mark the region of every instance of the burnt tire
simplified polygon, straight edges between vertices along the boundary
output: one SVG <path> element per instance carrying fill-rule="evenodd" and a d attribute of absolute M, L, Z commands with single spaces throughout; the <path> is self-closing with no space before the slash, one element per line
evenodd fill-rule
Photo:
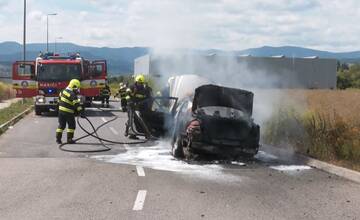
<path fill-rule="evenodd" d="M 184 158 L 183 147 L 183 143 L 181 138 L 180 135 L 176 135 L 176 136 L 172 142 L 172 155 L 176 158 Z"/>
<path fill-rule="evenodd" d="M 186 136 L 186 140 L 182 140 L 183 148 L 182 146 L 182 151 L 184 156 L 186 160 L 191 160 L 195 158 L 196 156 L 197 155 L 193 154 L 190 148 L 191 146 L 191 140 L 187 137 Z"/>

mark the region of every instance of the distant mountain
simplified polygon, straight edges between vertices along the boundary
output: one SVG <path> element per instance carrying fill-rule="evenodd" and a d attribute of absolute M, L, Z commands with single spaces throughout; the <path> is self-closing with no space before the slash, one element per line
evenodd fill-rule
<path fill-rule="evenodd" d="M 309 49 L 307 48 L 289 46 L 277 47 L 264 46 L 264 47 L 248 49 L 236 52 L 239 54 L 249 54 L 253 56 L 268 56 L 283 55 L 287 57 L 302 57 L 317 56 L 321 58 L 332 58 L 341 60 L 344 59 L 360 59 L 360 51 L 348 52 L 343 52 L 337 53 L 325 51 Z"/>
<path fill-rule="evenodd" d="M 106 59 L 108 63 L 108 69 L 110 74 L 127 74 L 133 72 L 134 59 L 150 52 L 150 48 L 142 47 L 124 47 L 120 48 L 98 47 L 94 47 L 82 46 L 71 43 L 56 43 L 56 53 L 80 52 L 85 57 L 89 59 Z M 337 53 L 310 49 L 306 48 L 289 46 L 277 47 L 263 46 L 265 47 L 247 49 L 238 51 L 226 51 L 213 49 L 205 50 L 179 50 L 179 52 L 189 52 L 197 54 L 209 54 L 214 53 L 222 55 L 236 54 L 239 55 L 266 56 L 283 55 L 287 57 L 302 57 L 317 56 L 321 58 L 332 58 L 344 61 L 355 62 L 360 62 L 360 51 Z M 22 59 L 22 45 L 16 42 L 4 42 L 0 44 L 0 63 L 10 65 L 13 61 Z M 34 60 L 40 51 L 46 51 L 46 44 L 40 43 L 27 44 L 27 60 Z M 50 42 L 49 47 L 51 51 L 55 51 L 55 44 Z"/>
<path fill-rule="evenodd" d="M 106 59 L 108 63 L 108 67 L 109 73 L 114 74 L 127 74 L 133 72 L 133 63 L 135 58 L 145 55 L 149 52 L 149 48 L 139 47 L 124 47 L 120 48 L 96 47 L 92 47 L 82 46 L 70 43 L 56 43 L 56 52 L 62 54 L 78 52 L 84 57 L 91 60 L 100 59 Z M 22 45 L 15 42 L 4 42 L 0 44 L 0 62 L 11 62 L 22 59 Z M 33 60 L 36 58 L 40 51 L 46 51 L 46 44 L 33 43 L 31 44 L 27 44 L 27 60 Z M 51 51 L 55 51 L 55 43 L 50 43 L 49 47 Z"/>

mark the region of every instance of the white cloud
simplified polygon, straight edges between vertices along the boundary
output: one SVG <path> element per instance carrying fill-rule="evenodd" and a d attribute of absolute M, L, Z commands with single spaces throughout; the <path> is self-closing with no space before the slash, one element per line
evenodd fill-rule
<path fill-rule="evenodd" d="M 65 3 L 71 4 L 70 0 L 57 1 L 33 0 L 28 0 L 28 39 L 32 42 L 43 42 L 46 38 L 44 15 L 56 11 L 58 15 L 50 18 L 51 40 L 60 35 L 66 41 L 97 46 L 142 46 L 165 47 L 217 48 L 230 50 L 269 45 L 277 46 L 284 45 L 295 45 L 327 50 L 339 51 L 360 49 L 360 43 L 357 38 L 360 34 L 360 28 L 353 23 L 360 19 L 360 0 L 280 0 L 276 1 L 268 0 L 249 0 L 245 1 L 233 0 L 174 0 L 170 1 L 160 0 L 119 0 L 78 0 L 84 7 L 73 8 L 70 10 L 63 7 Z M 22 6 L 18 1 L 0 0 L 0 25 L 0 41 L 9 40 L 21 41 L 22 19 Z"/>

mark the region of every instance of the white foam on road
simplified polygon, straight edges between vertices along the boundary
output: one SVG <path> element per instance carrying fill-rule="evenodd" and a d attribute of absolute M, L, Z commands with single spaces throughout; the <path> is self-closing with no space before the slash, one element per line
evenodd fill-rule
<path fill-rule="evenodd" d="M 280 171 L 289 172 L 297 172 L 305 170 L 308 170 L 313 169 L 309 166 L 303 165 L 279 165 L 277 166 L 270 166 L 270 168 Z"/>
<path fill-rule="evenodd" d="M 170 144 L 165 142 L 160 142 L 158 145 L 149 147 L 137 146 L 126 146 L 127 152 L 116 155 L 92 156 L 91 158 L 100 160 L 111 163 L 115 163 L 132 165 L 145 167 L 150 168 L 157 170 L 169 171 L 173 172 L 177 172 L 202 178 L 216 181 L 227 182 L 238 182 L 243 180 L 243 177 L 226 172 L 225 168 L 220 164 L 189 164 L 184 161 L 175 159 L 170 153 Z M 240 162 L 235 165 L 246 165 Z"/>
<path fill-rule="evenodd" d="M 274 155 L 263 151 L 259 151 L 255 156 L 255 158 L 264 162 L 269 162 L 275 160 L 279 159 L 278 158 L 278 157 Z"/>

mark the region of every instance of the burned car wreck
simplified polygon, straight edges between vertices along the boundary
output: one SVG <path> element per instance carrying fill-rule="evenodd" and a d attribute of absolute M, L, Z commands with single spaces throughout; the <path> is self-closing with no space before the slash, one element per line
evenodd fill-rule
<path fill-rule="evenodd" d="M 203 85 L 195 89 L 195 95 L 182 100 L 178 105 L 176 113 L 174 117 L 172 137 L 172 153 L 175 157 L 188 159 L 197 154 L 210 154 L 229 159 L 237 159 L 240 157 L 253 157 L 258 151 L 259 146 L 260 128 L 252 119 L 253 99 L 253 93 L 245 90 L 229 88 L 210 84 L 208 85 Z"/>

